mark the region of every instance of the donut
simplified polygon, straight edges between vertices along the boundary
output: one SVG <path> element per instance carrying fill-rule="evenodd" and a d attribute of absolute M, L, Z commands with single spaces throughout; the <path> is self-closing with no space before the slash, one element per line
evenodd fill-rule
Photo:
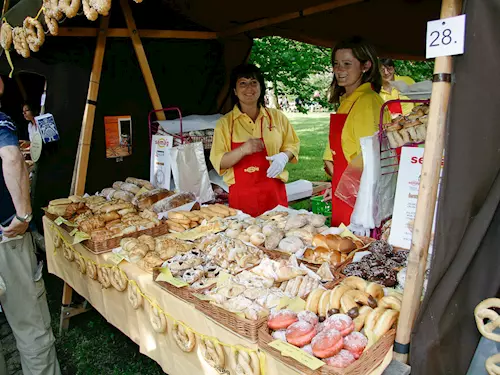
<path fill-rule="evenodd" d="M 347 350 L 342 349 L 338 354 L 324 360 L 325 361 L 327 365 L 337 368 L 346 368 L 351 364 L 356 361 L 356 359 L 352 353 Z"/>
<path fill-rule="evenodd" d="M 63 247 L 63 254 L 66 259 L 71 262 L 72 261 L 76 258 L 75 257 L 73 250 L 69 247 L 71 246 L 64 244 Z"/>
<path fill-rule="evenodd" d="M 358 290 L 365 291 L 365 290 L 367 286 L 367 281 L 366 281 L 360 277 L 354 276 L 349 276 L 342 281 L 342 284 Z"/>
<path fill-rule="evenodd" d="M 208 339 L 201 339 L 199 342 L 201 353 L 206 362 L 211 366 L 215 368 L 224 368 L 225 362 L 225 356 L 223 347 L 219 343 L 212 341 Z"/>
<path fill-rule="evenodd" d="M 139 288 L 136 283 L 129 282 L 128 285 L 128 299 L 132 306 L 135 310 L 139 309 L 143 304 L 143 297 L 141 293 L 140 292 Z"/>
<path fill-rule="evenodd" d="M 382 299 L 380 298 L 384 297 L 384 293 L 383 286 L 375 282 L 371 282 L 366 286 L 365 291 L 377 300 Z"/>
<path fill-rule="evenodd" d="M 348 335 L 344 337 L 344 348 L 352 353 L 355 359 L 358 359 L 362 354 L 368 343 L 368 340 L 366 336 L 359 332 L 353 332 Z"/>
<path fill-rule="evenodd" d="M 87 260 L 86 263 L 87 274 L 89 278 L 93 279 L 91 280 L 96 280 L 98 276 L 97 272 L 97 268 L 95 264 L 95 263 L 91 262 L 93 261 Z"/>
<path fill-rule="evenodd" d="M 175 324 L 172 331 L 174 339 L 177 345 L 182 351 L 186 352 L 190 352 L 193 350 L 196 343 L 196 339 L 194 333 L 189 329 L 180 324 Z"/>
<path fill-rule="evenodd" d="M 110 281 L 114 288 L 119 291 L 122 292 L 127 288 L 128 281 L 125 274 L 124 273 L 118 266 L 116 266 L 111 269 Z"/>
<path fill-rule="evenodd" d="M 326 330 L 326 329 L 312 339 L 312 347 L 314 355 L 319 358 L 328 358 L 333 356 L 340 352 L 343 346 L 343 339 L 340 333 L 334 329 Z"/>
<path fill-rule="evenodd" d="M 319 288 L 314 290 L 310 293 L 306 302 L 306 306 L 305 309 L 312 312 L 316 314 L 318 313 L 318 307 L 320 299 L 323 294 L 326 290 Z"/>
<path fill-rule="evenodd" d="M 82 275 L 86 273 L 86 263 L 83 257 L 79 254 L 75 257 L 75 262 L 77 265 L 78 269 Z"/>
<path fill-rule="evenodd" d="M 290 310 L 281 310 L 271 314 L 268 321 L 268 327 L 274 330 L 286 329 L 292 324 L 298 321 L 298 318 L 296 313 Z"/>
<path fill-rule="evenodd" d="M 153 328 L 155 332 L 159 333 L 163 333 L 166 331 L 167 327 L 167 321 L 165 315 L 155 306 L 151 306 L 152 310 L 150 316 L 150 321 Z"/>
<path fill-rule="evenodd" d="M 348 315 L 342 314 L 335 314 L 326 319 L 325 324 L 325 328 L 328 330 L 332 329 L 338 331 L 343 336 L 347 335 L 354 331 L 355 326 L 353 321 Z"/>
<path fill-rule="evenodd" d="M 104 267 L 98 267 L 97 272 L 98 276 L 98 280 L 104 288 L 108 288 L 111 286 L 110 275 L 110 271 L 108 268 Z"/>
<path fill-rule="evenodd" d="M 310 311 L 301 311 L 297 316 L 298 320 L 301 321 L 305 321 L 315 326 L 319 323 L 319 319 L 317 315 L 314 313 Z"/>
<path fill-rule="evenodd" d="M 312 339 L 316 336 L 317 332 L 314 326 L 307 322 L 303 321 L 299 321 L 294 323 L 287 328 L 286 333 L 286 338 L 287 342 L 293 345 L 298 347 L 302 347 L 306 345 L 311 343 Z"/>

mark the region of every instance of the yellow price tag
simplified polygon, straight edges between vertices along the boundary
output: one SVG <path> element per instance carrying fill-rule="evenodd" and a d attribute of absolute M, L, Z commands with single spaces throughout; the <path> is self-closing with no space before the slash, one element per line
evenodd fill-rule
<path fill-rule="evenodd" d="M 295 297 L 294 299 L 290 300 L 289 305 L 288 303 L 287 309 L 295 312 L 298 313 L 305 310 L 306 302 L 307 301 L 305 301 L 299 297 Z"/>
<path fill-rule="evenodd" d="M 85 240 L 87 240 L 91 238 L 87 233 L 79 231 L 77 231 L 74 236 L 73 241 L 73 245 L 77 244 Z"/>
<path fill-rule="evenodd" d="M 201 294 L 197 293 L 193 293 L 193 296 L 199 299 L 199 300 L 206 301 L 211 301 L 212 299 L 212 298 L 206 295 Z"/>
<path fill-rule="evenodd" d="M 55 224 L 59 226 L 62 224 L 64 219 L 61 217 L 57 217 L 54 221 Z"/>
<path fill-rule="evenodd" d="M 163 281 L 168 283 L 178 288 L 184 287 L 189 285 L 189 284 L 182 280 L 173 277 L 172 273 L 171 272 L 168 268 L 160 268 L 160 273 L 156 279 L 156 281 Z"/>
<path fill-rule="evenodd" d="M 347 237 L 352 238 L 356 240 L 358 240 L 360 239 L 356 237 L 342 222 L 339 227 L 339 228 L 343 230 L 341 234 L 340 232 L 340 237 Z"/>
<path fill-rule="evenodd" d="M 280 298 L 279 302 L 276 308 L 278 311 L 286 307 L 290 304 L 291 300 L 289 297 L 285 296 L 281 298 Z"/>
<path fill-rule="evenodd" d="M 217 287 L 219 288 L 227 283 L 227 282 L 230 278 L 231 275 L 225 272 L 220 272 L 218 277 L 217 280 Z"/>
<path fill-rule="evenodd" d="M 117 253 L 112 253 L 107 259 L 107 261 L 115 265 L 118 265 L 122 260 L 123 262 L 124 258 L 121 254 Z"/>
<path fill-rule="evenodd" d="M 325 365 L 325 362 L 307 353 L 301 349 L 285 342 L 280 340 L 276 340 L 268 344 L 268 345 L 277 350 L 280 351 L 283 356 L 290 357 L 312 370 L 316 370 L 321 367 Z"/>

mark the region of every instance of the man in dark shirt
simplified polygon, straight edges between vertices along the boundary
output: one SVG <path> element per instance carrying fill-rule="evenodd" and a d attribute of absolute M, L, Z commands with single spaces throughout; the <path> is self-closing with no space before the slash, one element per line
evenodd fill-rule
<path fill-rule="evenodd" d="M 37 262 L 31 233 L 26 233 L 32 214 L 28 173 L 24 159 L 19 149 L 15 126 L 8 116 L 0 111 L 0 233 L 0 301 L 8 322 L 13 331 L 20 354 L 23 373 L 33 375 L 61 375 L 55 351 L 54 338 L 50 324 L 50 318 L 42 275 L 42 267 Z M 0 375 L 8 375 L 4 358 L 0 347 Z M 4 86 L 0 77 L 0 95 L 3 94 Z"/>

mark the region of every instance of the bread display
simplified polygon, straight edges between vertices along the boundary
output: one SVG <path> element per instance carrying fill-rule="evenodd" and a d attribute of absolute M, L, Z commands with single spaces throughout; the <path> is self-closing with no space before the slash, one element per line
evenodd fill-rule
<path fill-rule="evenodd" d="M 429 107 L 428 105 L 421 105 L 413 108 L 412 112 L 406 116 L 401 115 L 393 119 L 392 123 L 386 124 L 384 126 L 389 142 L 391 148 L 398 148 L 410 143 L 417 143 L 424 142 L 426 138 L 427 126 Z"/>
<path fill-rule="evenodd" d="M 159 213 L 166 212 L 189 203 L 197 201 L 195 195 L 191 193 L 178 193 L 160 200 L 154 204 L 153 203 L 152 209 L 154 212 Z"/>

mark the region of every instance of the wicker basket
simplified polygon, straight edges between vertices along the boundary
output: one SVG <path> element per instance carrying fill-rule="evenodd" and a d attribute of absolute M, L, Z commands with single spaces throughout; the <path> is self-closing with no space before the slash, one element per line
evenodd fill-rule
<path fill-rule="evenodd" d="M 164 281 L 155 281 L 160 273 L 159 269 L 153 269 L 153 281 L 163 289 L 169 293 L 179 298 L 180 299 L 189 303 L 196 304 L 199 299 L 192 295 L 195 293 L 201 294 L 205 291 L 213 287 L 215 285 L 211 285 L 204 288 L 199 289 L 195 289 L 188 287 L 184 287 L 178 288 Z"/>
<path fill-rule="evenodd" d="M 258 341 L 259 347 L 278 360 L 291 367 L 299 370 L 301 374 L 314 375 L 365 375 L 370 373 L 380 366 L 388 352 L 391 348 L 394 342 L 395 336 L 395 329 L 391 330 L 381 337 L 372 347 L 365 351 L 359 359 L 345 369 L 336 368 L 326 365 L 316 370 L 312 370 L 291 358 L 282 356 L 280 352 L 268 345 L 275 340 L 272 336 L 266 323 L 259 330 L 259 334 Z"/>
<path fill-rule="evenodd" d="M 121 239 L 128 237 L 132 237 L 136 238 L 142 235 L 149 235 L 155 237 L 169 233 L 168 232 L 168 227 L 167 223 L 163 223 L 153 228 L 143 230 L 117 237 L 102 241 L 96 242 L 98 241 L 86 240 L 81 243 L 87 247 L 89 251 L 97 255 L 112 251 L 112 249 L 119 247 Z M 75 228 L 67 226 L 66 224 L 61 224 L 61 228 L 65 229 L 66 231 L 70 232 Z M 47 213 L 46 212 L 46 217 L 53 221 L 57 218 L 57 216 Z"/>

